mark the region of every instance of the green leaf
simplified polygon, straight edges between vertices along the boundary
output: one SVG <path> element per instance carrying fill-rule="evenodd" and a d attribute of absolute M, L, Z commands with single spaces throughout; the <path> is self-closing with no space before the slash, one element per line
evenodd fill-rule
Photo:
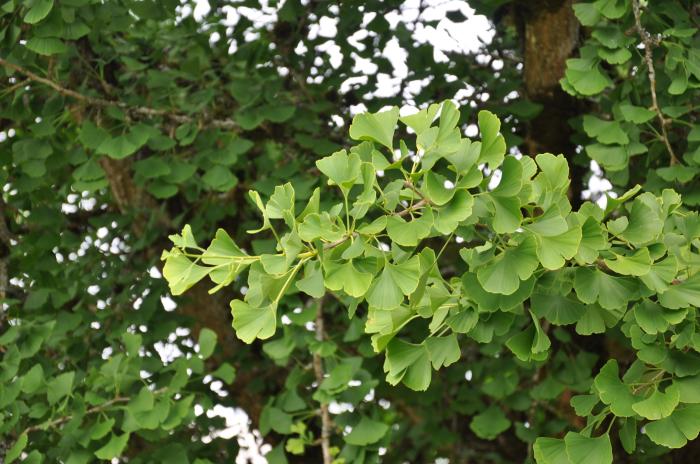
<path fill-rule="evenodd" d="M 682 403 L 691 403 L 695 404 L 700 403 L 700 375 L 695 375 L 693 376 L 674 379 L 674 385 L 679 389 L 679 401 Z"/>
<path fill-rule="evenodd" d="M 293 228 L 295 223 L 295 192 L 292 184 L 289 182 L 283 185 L 279 185 L 275 187 L 274 192 L 267 204 L 265 210 L 268 218 L 273 219 L 284 219 L 285 223 L 291 228 Z"/>
<path fill-rule="evenodd" d="M 399 245 L 412 247 L 417 245 L 421 240 L 429 235 L 434 221 L 434 217 L 431 208 L 425 208 L 422 215 L 419 218 L 408 221 L 396 215 L 388 216 L 387 221 L 386 229 L 391 240 Z"/>
<path fill-rule="evenodd" d="M 238 182 L 238 179 L 232 174 L 230 169 L 224 166 L 218 165 L 214 165 L 206 171 L 201 180 L 210 188 L 221 192 L 225 192 L 232 189 Z"/>
<path fill-rule="evenodd" d="M 26 432 L 22 433 L 12 446 L 7 451 L 4 457 L 4 462 L 8 464 L 13 462 L 20 457 L 28 442 L 28 436 Z"/>
<path fill-rule="evenodd" d="M 166 262 L 163 268 L 163 275 L 166 280 L 173 295 L 179 295 L 183 293 L 204 277 L 209 274 L 210 269 L 196 264 L 182 254 L 176 251 L 171 251 L 166 257 Z"/>
<path fill-rule="evenodd" d="M 548 337 L 541 328 L 539 322 L 531 312 L 532 324 L 527 329 L 520 331 L 506 341 L 506 346 L 515 354 L 517 358 L 524 362 L 528 362 L 534 360 L 540 361 L 544 359 L 549 348 L 551 343 Z"/>
<path fill-rule="evenodd" d="M 645 425 L 645 434 L 655 443 L 670 448 L 680 448 L 686 445 L 687 441 L 696 439 L 700 431 L 700 405 L 691 405 L 675 410 L 669 417 L 659 420 L 651 422 Z"/>
<path fill-rule="evenodd" d="M 393 150 L 393 137 L 395 129 L 399 116 L 399 109 L 395 107 L 386 111 L 375 113 L 369 113 L 359 114 L 354 117 L 349 130 L 350 137 L 355 140 L 367 140 L 376 142 L 386 147 L 390 150 Z"/>
<path fill-rule="evenodd" d="M 641 276 L 646 274 L 651 270 L 652 260 L 648 248 L 642 248 L 629 255 L 621 255 L 613 252 L 614 259 L 605 259 L 604 262 L 611 270 L 619 274 L 626 275 Z"/>
<path fill-rule="evenodd" d="M 634 316 L 637 323 L 646 333 L 651 334 L 663 333 L 667 330 L 669 323 L 664 316 L 664 309 L 656 303 L 647 299 L 645 299 L 634 307 Z"/>
<path fill-rule="evenodd" d="M 310 243 L 320 238 L 321 239 L 328 242 L 334 242 L 343 238 L 345 232 L 331 217 L 325 210 L 322 214 L 313 213 L 308 215 L 301 224 L 298 225 L 298 233 L 300 238 L 305 241 Z"/>
<path fill-rule="evenodd" d="M 588 136 L 595 138 L 599 142 L 605 144 L 613 144 L 626 145 L 630 142 L 626 132 L 624 131 L 619 123 L 615 121 L 606 121 L 590 115 L 583 115 L 583 127 Z"/>
<path fill-rule="evenodd" d="M 520 281 L 527 280 L 538 266 L 535 240 L 530 236 L 516 247 L 512 248 L 508 248 L 502 253 L 496 256 L 493 261 L 481 266 L 477 270 L 477 276 L 479 281 L 487 292 L 510 295 L 517 291 L 520 286 Z"/>
<path fill-rule="evenodd" d="M 696 274 L 676 285 L 672 285 L 663 293 L 659 297 L 659 303 L 666 308 L 675 309 L 684 308 L 689 306 L 700 307 L 700 272 Z"/>
<path fill-rule="evenodd" d="M 429 170 L 425 175 L 422 190 L 428 199 L 434 204 L 440 206 L 444 205 L 450 201 L 456 193 L 454 188 L 449 189 L 445 187 L 446 178 Z"/>
<path fill-rule="evenodd" d="M 516 232 L 521 224 L 523 218 L 522 213 L 520 208 L 521 204 L 518 197 L 503 197 L 488 195 L 491 200 L 495 210 L 493 221 L 493 227 L 495 232 L 499 234 L 504 234 Z"/>
<path fill-rule="evenodd" d="M 663 229 L 663 221 L 659 218 L 658 205 L 656 198 L 647 192 L 634 199 L 628 219 L 628 227 L 619 235 L 629 241 L 632 245 L 641 246 L 659 237 Z"/>
<path fill-rule="evenodd" d="M 608 245 L 604 232 L 600 224 L 592 217 L 588 217 L 582 225 L 582 237 L 576 257 L 577 260 L 586 264 L 593 263 L 598 257 L 599 251 L 605 249 Z"/>
<path fill-rule="evenodd" d="M 582 232 L 580 227 L 573 227 L 569 230 L 559 235 L 549 237 L 541 235 L 535 235 L 537 246 L 537 256 L 543 267 L 551 270 L 555 270 L 560 268 L 577 253 L 582 236 Z"/>
<path fill-rule="evenodd" d="M 351 445 L 358 446 L 365 446 L 370 445 L 379 441 L 385 436 L 389 429 L 389 425 L 376 421 L 363 415 L 359 422 L 352 428 L 351 432 L 344 437 L 345 442 Z"/>
<path fill-rule="evenodd" d="M 450 335 L 439 337 L 432 336 L 425 339 L 425 342 L 433 368 L 437 370 L 441 367 L 447 367 L 460 359 L 461 353 L 455 334 L 450 334 Z"/>
<path fill-rule="evenodd" d="M 47 56 L 66 53 L 68 49 L 64 42 L 59 39 L 51 37 L 37 37 L 35 36 L 28 40 L 26 44 L 26 48 L 38 54 Z"/>
<path fill-rule="evenodd" d="M 103 446 L 96 451 L 95 452 L 95 456 L 99 459 L 106 460 L 110 460 L 120 456 L 127 444 L 129 439 L 129 433 L 125 433 L 119 436 L 112 433 L 110 440 Z"/>
<path fill-rule="evenodd" d="M 44 372 L 42 366 L 39 364 L 35 364 L 27 373 L 23 375 L 21 379 L 22 385 L 21 389 L 24 393 L 31 394 L 35 392 L 44 382 Z"/>
<path fill-rule="evenodd" d="M 431 364 L 429 354 L 424 344 L 417 345 L 405 342 L 394 338 L 388 345 L 386 349 L 386 356 L 384 366 L 384 370 L 387 374 L 387 382 L 392 385 L 396 385 L 400 380 L 409 388 L 416 391 L 423 391 L 427 389 L 431 381 Z"/>
<path fill-rule="evenodd" d="M 576 432 L 568 432 L 565 436 L 564 440 L 566 447 L 566 452 L 572 464 L 609 464 L 613 462 L 612 448 L 609 435 L 605 434 L 598 437 L 588 437 Z"/>
<path fill-rule="evenodd" d="M 60 374 L 48 382 L 47 389 L 47 397 L 49 404 L 53 405 L 58 401 L 71 393 L 75 374 L 76 373 L 72 371 Z"/>
<path fill-rule="evenodd" d="M 112 429 L 115 423 L 115 418 L 110 418 L 96 423 L 90 430 L 90 440 L 98 440 L 102 438 L 112 431 Z"/>
<path fill-rule="evenodd" d="M 37 0 L 32 3 L 32 5 L 27 12 L 24 17 L 24 22 L 31 24 L 35 24 L 43 20 L 49 14 L 52 9 L 54 4 L 54 0 Z"/>
<path fill-rule="evenodd" d="M 325 286 L 332 291 L 344 290 L 350 296 L 357 298 L 363 297 L 367 292 L 372 282 L 373 277 L 371 273 L 358 271 L 351 260 L 344 263 L 340 263 L 331 261 L 324 261 Z"/>
<path fill-rule="evenodd" d="M 478 113 L 478 123 L 481 134 L 481 149 L 479 159 L 479 163 L 487 163 L 490 169 L 494 169 L 498 167 L 502 164 L 507 147 L 504 139 L 500 132 L 501 123 L 497 116 L 487 110 L 483 110 Z"/>
<path fill-rule="evenodd" d="M 642 124 L 652 119 L 656 114 L 655 112 L 646 108 L 637 106 L 627 103 L 623 103 L 619 106 L 623 118 L 627 121 L 632 122 L 636 124 Z"/>
<path fill-rule="evenodd" d="M 563 439 L 558 439 L 542 437 L 537 437 L 533 446 L 533 452 L 535 459 L 538 464 L 569 464 L 571 463 L 566 453 L 566 446 Z M 574 7 L 575 7 L 583 4 L 575 4 Z"/>
<path fill-rule="evenodd" d="M 430 128 L 436 117 L 441 106 L 439 103 L 433 103 L 427 108 L 422 109 L 415 113 L 405 116 L 399 118 L 402 122 L 412 129 L 417 134 L 421 134 Z"/>
<path fill-rule="evenodd" d="M 506 156 L 501 167 L 501 178 L 498 185 L 491 191 L 491 195 L 503 197 L 512 197 L 518 195 L 523 185 L 523 169 L 521 164 L 518 159 L 512 156 Z"/>
<path fill-rule="evenodd" d="M 562 81 L 564 89 L 569 91 L 569 86 L 578 93 L 585 96 L 595 95 L 601 92 L 607 87 L 613 83 L 601 70 L 598 60 L 587 58 L 574 58 L 566 60 L 566 66 L 565 77 Z"/>
<path fill-rule="evenodd" d="M 579 268 L 575 271 L 574 287 L 578 299 L 585 303 L 590 304 L 597 302 L 605 309 L 615 309 L 626 305 L 631 300 L 636 298 L 638 286 L 636 282 L 629 278 L 612 276 L 597 269 Z"/>
<path fill-rule="evenodd" d="M 361 172 L 361 163 L 360 159 L 356 153 L 347 154 L 346 150 L 341 150 L 329 156 L 316 161 L 316 165 L 320 171 L 329 178 L 329 185 L 337 185 L 346 190 L 351 187 L 360 176 Z"/>
<path fill-rule="evenodd" d="M 233 366 L 228 363 L 224 362 L 212 373 L 213 376 L 222 380 L 225 384 L 230 385 L 235 378 L 236 374 L 236 370 Z"/>
<path fill-rule="evenodd" d="M 492 405 L 484 411 L 474 417 L 470 423 L 470 429 L 480 438 L 488 440 L 493 440 L 510 427 L 511 423 L 500 408 L 496 405 Z"/>
<path fill-rule="evenodd" d="M 320 265 L 316 261 L 305 264 L 304 278 L 296 281 L 295 286 L 301 291 L 315 298 L 321 298 L 325 293 L 324 280 Z"/>
<path fill-rule="evenodd" d="M 559 294 L 548 294 L 536 292 L 530 296 L 530 305 L 535 314 L 539 317 L 543 317 L 555 325 L 563 325 L 572 324 L 580 319 L 585 310 L 584 306 L 578 301 L 570 296 L 563 296 Z"/>
<path fill-rule="evenodd" d="M 142 141 L 134 137 L 130 137 L 130 134 L 125 134 L 115 137 L 110 137 L 104 140 L 97 148 L 97 153 L 106 155 L 115 159 L 123 159 L 135 153 L 145 142 L 138 143 Z"/>
<path fill-rule="evenodd" d="M 367 294 L 366 299 L 370 306 L 379 309 L 392 309 L 400 305 L 404 298 L 404 295 L 409 295 L 417 289 L 420 273 L 420 262 L 417 255 L 405 262 L 400 264 L 393 264 L 387 263 L 382 271 L 372 284 Z"/>
<path fill-rule="evenodd" d="M 678 386 L 670 385 L 663 394 L 656 387 L 649 397 L 632 405 L 632 409 L 638 414 L 643 417 L 650 420 L 658 420 L 670 416 L 675 409 L 679 402 L 680 396 Z"/>
<path fill-rule="evenodd" d="M 600 13 L 593 3 L 577 3 L 572 6 L 577 17 L 583 26 L 593 26 L 599 22 L 600 18 Z"/>
<path fill-rule="evenodd" d="M 632 406 L 636 400 L 629 387 L 622 382 L 619 377 L 619 368 L 616 360 L 610 359 L 601 369 L 595 378 L 594 383 L 595 387 L 602 402 L 610 406 L 610 410 L 618 417 L 630 417 L 636 415 Z"/>
<path fill-rule="evenodd" d="M 598 404 L 599 400 L 596 395 L 578 395 L 571 398 L 570 403 L 574 409 L 577 415 L 581 417 L 585 417 L 589 415 L 595 406 Z"/>
<path fill-rule="evenodd" d="M 217 340 L 217 336 L 215 332 L 207 328 L 203 328 L 200 330 L 198 343 L 199 345 L 199 354 L 205 359 L 209 358 L 213 353 L 216 346 Z"/>
<path fill-rule="evenodd" d="M 240 300 L 232 300 L 230 303 L 233 319 L 233 326 L 237 337 L 246 343 L 251 344 L 256 338 L 263 339 L 267 339 L 272 337 L 276 330 L 276 305 L 270 305 L 259 308 L 255 308 Z"/>
<path fill-rule="evenodd" d="M 466 190 L 458 190 L 450 202 L 446 205 L 436 210 L 433 227 L 439 232 L 445 235 L 452 233 L 459 225 L 463 221 L 471 216 L 474 203 L 474 197 Z"/>
<path fill-rule="evenodd" d="M 619 434 L 620 441 L 623 447 L 628 454 L 632 454 L 636 450 L 637 428 L 638 428 L 636 419 L 632 418 L 627 418 L 624 422 L 623 426 L 620 427 Z"/>

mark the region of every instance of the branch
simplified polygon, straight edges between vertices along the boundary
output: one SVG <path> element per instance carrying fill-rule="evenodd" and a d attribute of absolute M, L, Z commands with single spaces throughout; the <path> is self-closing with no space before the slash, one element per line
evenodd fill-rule
<path fill-rule="evenodd" d="M 10 251 L 13 247 L 13 236 L 7 225 L 5 215 L 5 203 L 0 192 L 0 303 L 6 298 L 8 287 L 8 281 L 9 281 L 7 268 L 8 264 Z"/>
<path fill-rule="evenodd" d="M 638 0 L 632 0 L 632 4 L 635 21 L 635 28 L 644 45 L 644 59 L 646 63 L 650 85 L 650 90 L 652 98 L 652 110 L 656 112 L 659 121 L 661 125 L 661 137 L 670 156 L 670 165 L 674 165 L 679 163 L 678 159 L 675 154 L 669 140 L 668 135 L 667 126 L 671 123 L 663 115 L 658 104 L 656 89 L 656 76 L 653 61 L 652 51 L 657 42 L 645 28 L 641 25 L 641 8 Z"/>
<path fill-rule="evenodd" d="M 323 464 L 332 464 L 332 457 L 330 451 L 330 443 L 331 421 L 329 414 L 328 404 L 321 402 L 320 407 L 320 413 L 322 425 L 321 430 L 321 443 L 323 458 Z M 323 297 L 318 302 L 315 327 L 316 340 L 322 341 L 324 337 L 324 322 L 322 308 L 323 310 Z M 324 379 L 324 371 L 321 357 L 318 353 L 314 353 L 313 358 L 313 364 L 316 380 L 319 388 Z"/>
<path fill-rule="evenodd" d="M 395 213 L 396 216 L 398 216 L 402 217 L 407 215 L 414 211 L 418 210 L 429 204 L 428 200 L 424 198 L 416 203 L 412 206 L 404 209 Z"/>
<path fill-rule="evenodd" d="M 149 118 L 158 117 L 163 117 L 180 124 L 187 123 L 199 123 L 199 119 L 185 114 L 172 112 L 162 109 L 157 109 L 144 106 L 138 106 L 132 107 L 123 102 L 88 96 L 64 87 L 57 83 L 51 80 L 40 76 L 19 65 L 10 62 L 0 57 L 0 65 L 22 74 L 32 81 L 40 83 L 51 88 L 60 94 L 90 104 L 88 105 L 103 107 L 118 107 L 131 115 Z M 237 130 L 239 127 L 237 123 L 231 119 L 213 119 L 205 121 L 203 125 L 212 128 L 230 130 Z"/>

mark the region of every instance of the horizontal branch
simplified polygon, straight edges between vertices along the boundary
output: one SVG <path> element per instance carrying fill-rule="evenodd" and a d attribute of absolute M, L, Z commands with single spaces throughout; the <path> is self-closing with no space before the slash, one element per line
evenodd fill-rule
<path fill-rule="evenodd" d="M 180 124 L 189 123 L 200 123 L 205 126 L 218 129 L 231 130 L 235 130 L 239 129 L 239 125 L 231 119 L 215 119 L 197 118 L 184 114 L 161 109 L 157 109 L 144 106 L 130 106 L 123 102 L 85 95 L 73 90 L 62 86 L 56 82 L 38 75 L 21 66 L 0 58 L 0 65 L 24 75 L 30 80 L 48 86 L 60 94 L 89 104 L 94 106 L 105 107 L 114 107 L 119 108 L 133 116 L 150 118 L 163 117 Z"/>

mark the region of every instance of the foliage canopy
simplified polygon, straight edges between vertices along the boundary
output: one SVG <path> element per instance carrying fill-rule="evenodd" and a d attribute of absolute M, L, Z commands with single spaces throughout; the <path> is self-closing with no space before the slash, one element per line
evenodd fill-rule
<path fill-rule="evenodd" d="M 700 302 L 700 189 L 700 127 L 697 104 L 700 99 L 700 11 L 693 1 L 598 0 L 571 4 L 472 1 L 469 5 L 490 19 L 495 35 L 475 53 L 437 52 L 418 32 L 447 22 L 467 24 L 466 5 L 459 2 L 433 22 L 430 2 L 419 2 L 415 19 L 393 21 L 390 15 L 412 9 L 401 2 L 209 2 L 210 9 L 195 19 L 188 1 L 11 0 L 0 5 L 0 178 L 4 186 L 0 200 L 0 367 L 0 456 L 7 462 L 231 462 L 244 446 L 219 434 L 226 425 L 214 405 L 243 408 L 266 442 L 268 462 L 431 462 L 442 456 L 456 462 L 603 463 L 690 459 L 700 430 L 700 346 L 696 312 Z M 391 96 L 376 89 L 396 68 L 380 51 L 396 46 L 407 51 L 405 76 Z M 586 190 L 587 180 L 603 177 L 611 183 L 608 194 Z M 560 69 L 537 68 L 540 57 L 561 56 Z M 361 59 L 375 63 L 378 72 L 366 74 L 356 66 Z M 331 38 L 319 26 L 330 21 L 336 28 Z M 400 109 L 406 102 L 421 109 L 415 113 Z M 558 31 L 576 29 L 574 40 Z"/>

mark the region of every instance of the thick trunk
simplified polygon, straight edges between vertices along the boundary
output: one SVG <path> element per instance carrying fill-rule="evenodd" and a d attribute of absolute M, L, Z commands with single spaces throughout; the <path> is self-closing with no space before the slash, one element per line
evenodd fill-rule
<path fill-rule="evenodd" d="M 541 113 L 528 124 L 526 139 L 526 149 L 530 155 L 546 152 L 565 155 L 571 164 L 572 185 L 570 195 L 575 208 L 580 202 L 580 197 L 583 186 L 583 178 L 587 170 L 583 167 L 574 165 L 571 161 L 575 154 L 575 145 L 570 141 L 573 131 L 568 122 L 570 118 L 581 112 L 582 103 L 562 90 L 559 81 L 564 75 L 567 59 L 573 56 L 578 46 L 580 29 L 572 7 L 572 0 L 539 0 L 517 3 L 515 12 L 519 18 L 523 46 L 524 66 L 523 74 L 525 95 L 532 101 L 544 105 Z"/>

